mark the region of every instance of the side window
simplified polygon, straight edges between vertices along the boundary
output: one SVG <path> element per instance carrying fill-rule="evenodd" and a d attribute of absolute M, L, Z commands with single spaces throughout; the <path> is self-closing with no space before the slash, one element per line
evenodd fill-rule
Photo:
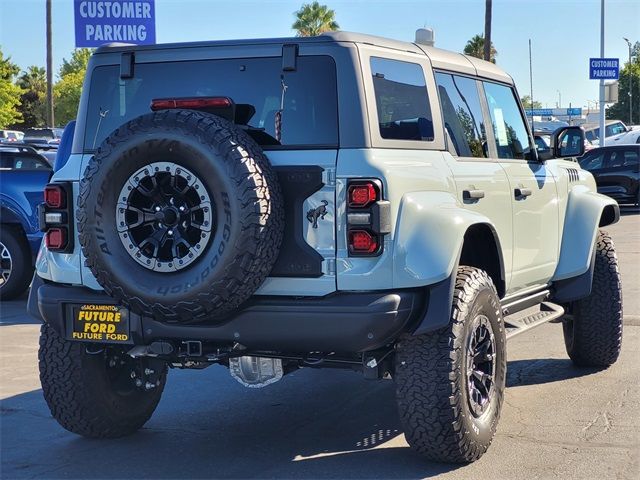
<path fill-rule="evenodd" d="M 624 151 L 624 157 L 623 166 L 627 167 L 629 166 L 633 166 L 637 167 L 640 162 L 639 156 L 640 157 L 638 149 L 628 149 Z"/>
<path fill-rule="evenodd" d="M 506 86 L 488 82 L 484 82 L 484 88 L 492 121 L 498 157 L 506 159 L 526 159 L 532 148 L 530 142 L 526 127 L 512 88 Z"/>
<path fill-rule="evenodd" d="M 486 133 L 476 81 L 470 78 L 453 75 L 446 73 L 435 73 L 446 132 L 458 156 L 465 157 L 487 157 L 486 144 Z"/>
<path fill-rule="evenodd" d="M 385 139 L 424 141 L 434 141 L 434 132 L 425 79 L 422 67 L 418 64 L 408 62 L 372 57 L 370 62 L 375 96 L 380 136 Z"/>
<path fill-rule="evenodd" d="M 588 155 L 579 160 L 579 163 L 582 168 L 586 170 L 593 170 L 602 168 L 603 164 L 604 156 L 604 152 L 598 152 L 600 153 L 592 154 Z"/>
<path fill-rule="evenodd" d="M 613 123 L 613 124 L 606 126 L 605 129 L 606 137 L 611 136 L 626 132 L 626 130 L 623 124 L 621 123 Z"/>

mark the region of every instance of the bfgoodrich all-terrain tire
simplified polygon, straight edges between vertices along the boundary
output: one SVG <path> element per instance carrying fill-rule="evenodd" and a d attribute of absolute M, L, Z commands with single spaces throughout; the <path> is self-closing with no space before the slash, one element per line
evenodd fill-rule
<path fill-rule="evenodd" d="M 114 438 L 130 434 L 141 428 L 152 415 L 160 399 L 166 381 L 166 366 L 156 373 L 156 386 L 148 390 L 136 387 L 131 372 L 135 371 L 139 377 L 146 366 L 142 364 L 137 364 L 124 354 L 120 356 L 107 348 L 93 354 L 88 353 L 84 344 L 68 341 L 62 338 L 47 324 L 42 324 L 39 349 L 39 362 L 40 378 L 44 397 L 54 418 L 67 430 L 83 436 L 97 438 Z"/>
<path fill-rule="evenodd" d="M 564 338 L 567 352 L 574 363 L 579 366 L 602 367 L 607 367 L 615 363 L 619 356 L 621 350 L 622 340 L 623 320 L 621 283 L 617 257 L 612 239 L 608 233 L 600 231 L 597 238 L 593 281 L 590 295 L 569 305 L 569 314 L 563 323 Z"/>
<path fill-rule="evenodd" d="M 277 258 L 284 228 L 282 197 L 275 173 L 261 149 L 252 138 L 231 123 L 215 115 L 189 110 L 165 110 L 141 116 L 121 126 L 104 141 L 87 167 L 81 182 L 77 213 L 79 240 L 89 268 L 105 291 L 123 305 L 139 314 L 170 322 L 190 322 L 223 317 L 250 297 L 267 277 Z"/>
<path fill-rule="evenodd" d="M 395 369 L 396 394 L 401 421 L 407 441 L 412 448 L 430 460 L 445 462 L 463 463 L 475 461 L 488 449 L 495 433 L 501 410 L 506 372 L 506 340 L 499 299 L 491 279 L 484 271 L 469 267 L 460 267 L 457 273 L 451 318 L 448 326 L 432 333 L 415 336 L 408 334 L 402 337 L 396 346 Z"/>

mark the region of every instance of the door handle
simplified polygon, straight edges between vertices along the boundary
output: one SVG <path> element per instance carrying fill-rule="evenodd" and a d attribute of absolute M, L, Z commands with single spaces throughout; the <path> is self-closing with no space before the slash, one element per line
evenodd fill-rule
<path fill-rule="evenodd" d="M 485 192 L 482 190 L 464 190 L 463 193 L 463 200 L 477 200 L 485 197 Z"/>
<path fill-rule="evenodd" d="M 527 188 L 516 188 L 514 191 L 515 198 L 525 198 L 531 195 L 532 195 L 532 190 Z"/>

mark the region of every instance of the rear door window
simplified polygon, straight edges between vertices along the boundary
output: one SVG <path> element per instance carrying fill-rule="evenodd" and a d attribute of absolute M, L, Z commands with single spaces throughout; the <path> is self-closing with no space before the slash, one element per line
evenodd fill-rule
<path fill-rule="evenodd" d="M 384 139 L 430 141 L 434 141 L 434 131 L 432 117 L 423 69 L 419 64 L 408 62 L 377 57 L 371 57 L 370 64 L 371 68 L 380 136 Z"/>
<path fill-rule="evenodd" d="M 152 99 L 165 98 L 221 96 L 231 97 L 236 104 L 236 123 L 246 125 L 250 134 L 264 147 L 296 146 L 333 147 L 338 146 L 338 121 L 335 61 L 329 56 L 298 56 L 296 71 L 282 72 L 282 57 L 210 60 L 135 64 L 135 78 L 121 80 L 119 66 L 97 66 L 92 73 L 83 148 L 92 152 L 114 130 L 124 123 L 149 112 Z M 276 133 L 276 114 L 283 105 L 281 130 Z"/>
<path fill-rule="evenodd" d="M 476 81 L 470 78 L 444 73 L 436 73 L 436 79 L 445 126 L 449 141 L 453 144 L 454 149 L 458 156 L 465 157 L 487 157 L 486 144 L 486 133 Z"/>

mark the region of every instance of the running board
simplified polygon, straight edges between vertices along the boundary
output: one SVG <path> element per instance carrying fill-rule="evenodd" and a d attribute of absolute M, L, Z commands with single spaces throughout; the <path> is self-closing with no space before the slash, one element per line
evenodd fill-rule
<path fill-rule="evenodd" d="M 565 312 L 563 307 L 549 302 L 543 302 L 537 305 L 504 317 L 505 330 L 507 340 L 521 333 L 529 330 L 542 324 L 561 318 Z"/>

